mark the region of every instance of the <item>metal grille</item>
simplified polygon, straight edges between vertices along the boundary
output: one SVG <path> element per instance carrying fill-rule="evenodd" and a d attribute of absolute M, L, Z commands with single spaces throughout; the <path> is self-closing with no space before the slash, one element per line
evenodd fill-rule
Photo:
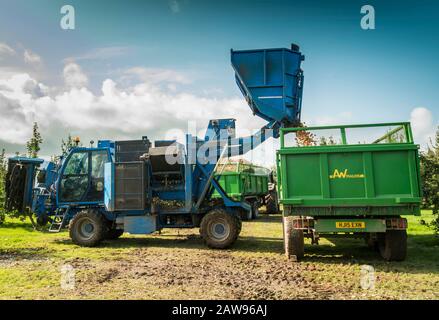
<path fill-rule="evenodd" d="M 115 163 L 115 210 L 144 210 L 146 202 L 146 187 L 145 166 L 144 162 L 132 162 L 128 163 Z"/>
<path fill-rule="evenodd" d="M 115 158 L 116 162 L 135 162 L 139 161 L 141 156 L 149 151 L 150 145 L 150 141 L 146 137 L 142 140 L 118 141 L 115 142 Z"/>

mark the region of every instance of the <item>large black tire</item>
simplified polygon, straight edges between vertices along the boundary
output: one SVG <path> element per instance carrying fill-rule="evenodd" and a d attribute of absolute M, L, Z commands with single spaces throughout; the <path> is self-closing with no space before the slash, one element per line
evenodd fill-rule
<path fill-rule="evenodd" d="M 371 233 L 366 233 L 364 238 L 365 242 L 369 249 L 376 251 L 380 251 L 379 250 L 378 240 L 376 235 Z"/>
<path fill-rule="evenodd" d="M 293 221 L 292 217 L 283 217 L 284 239 L 284 245 L 285 253 L 288 259 L 294 257 L 298 260 L 304 257 L 304 235 L 303 230 L 298 230 L 293 228 Z"/>
<path fill-rule="evenodd" d="M 78 245 L 88 247 L 93 247 L 99 245 L 100 242 L 105 239 L 108 229 L 107 222 L 102 214 L 93 210 L 84 210 L 75 215 L 75 217 L 70 221 L 69 232 L 70 236 L 73 242 Z"/>
<path fill-rule="evenodd" d="M 106 241 L 107 240 L 115 240 L 119 238 L 123 235 L 124 231 L 123 229 L 116 229 L 116 225 L 115 225 L 114 221 L 108 221 L 107 219 L 107 228 L 105 236 Z"/>
<path fill-rule="evenodd" d="M 277 193 L 274 189 L 273 191 L 270 191 L 265 200 L 266 204 L 266 214 L 275 214 L 279 213 L 279 210 Z"/>
<path fill-rule="evenodd" d="M 239 209 L 239 214 L 240 220 L 244 221 L 248 221 L 252 219 L 253 213 L 252 215 L 252 210 L 246 210 L 242 208 Z"/>
<path fill-rule="evenodd" d="M 402 261 L 406 259 L 407 253 L 407 235 L 406 230 L 389 230 L 384 234 L 380 234 L 378 241 L 379 251 L 382 257 L 387 261 Z"/>
<path fill-rule="evenodd" d="M 254 201 L 256 202 L 253 202 L 252 206 L 251 215 L 251 219 L 255 220 L 256 219 L 259 217 L 259 201 Z"/>
<path fill-rule="evenodd" d="M 241 221 L 239 217 L 232 215 L 221 209 L 214 209 L 204 216 L 201 222 L 200 229 L 200 233 L 206 244 L 209 248 L 220 249 L 224 249 L 230 247 L 237 239 L 241 230 Z"/>

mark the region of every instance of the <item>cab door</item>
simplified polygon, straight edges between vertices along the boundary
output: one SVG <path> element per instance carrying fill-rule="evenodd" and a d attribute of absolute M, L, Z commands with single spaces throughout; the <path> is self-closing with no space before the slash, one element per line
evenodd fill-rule
<path fill-rule="evenodd" d="M 103 202 L 104 198 L 104 164 L 110 161 L 109 153 L 107 149 L 79 149 L 72 151 L 66 160 L 62 170 L 61 176 L 58 182 L 58 203 L 88 203 Z"/>

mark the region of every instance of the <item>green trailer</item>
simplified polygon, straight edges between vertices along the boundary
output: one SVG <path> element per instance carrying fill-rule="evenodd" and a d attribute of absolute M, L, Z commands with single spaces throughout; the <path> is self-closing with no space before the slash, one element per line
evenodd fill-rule
<path fill-rule="evenodd" d="M 270 192 L 269 189 L 270 173 L 269 169 L 251 164 L 248 164 L 238 161 L 236 162 L 230 162 L 220 165 L 215 177 L 228 196 L 236 201 L 248 201 L 252 206 L 252 212 L 243 212 L 241 217 L 245 220 L 255 219 L 259 215 L 259 206 L 266 204 L 267 196 Z M 222 198 L 216 190 L 211 197 L 217 199 Z"/>
<path fill-rule="evenodd" d="M 419 157 L 418 152 L 419 146 L 414 144 L 410 123 L 384 123 L 380 124 L 293 128 L 281 129 L 280 142 L 281 146 L 277 153 L 278 189 L 283 215 L 284 237 L 285 251 L 288 257 L 294 256 L 299 259 L 304 255 L 304 237 L 312 238 L 312 244 L 318 244 L 319 237 L 363 237 L 369 246 L 378 250 L 385 260 L 405 260 L 407 247 L 407 221 L 403 216 L 420 214 L 421 190 Z M 297 134 L 301 131 L 308 132 L 314 140 L 322 132 L 334 131 L 338 134 L 339 140 L 321 138 L 321 144 L 315 142 L 307 146 L 297 145 Z M 357 135 L 361 130 L 365 132 L 365 136 Z"/>

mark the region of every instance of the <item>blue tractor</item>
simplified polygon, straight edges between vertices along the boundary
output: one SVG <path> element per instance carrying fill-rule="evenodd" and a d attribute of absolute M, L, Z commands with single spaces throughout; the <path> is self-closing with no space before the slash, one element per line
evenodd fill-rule
<path fill-rule="evenodd" d="M 295 44 L 290 48 L 231 51 L 231 58 L 236 77 L 236 82 L 254 114 L 269 122 L 254 135 L 242 138 L 235 138 L 235 119 L 210 119 L 204 139 L 187 134 L 185 145 L 172 141 L 157 141 L 153 143 L 145 136 L 138 140 L 124 141 L 99 141 L 96 147 L 74 147 L 57 163 L 22 157 L 9 158 L 6 186 L 6 207 L 34 217 L 34 224 L 41 226 L 48 225 L 51 232 L 57 232 L 68 226 L 73 243 L 83 246 L 96 246 L 104 239 L 116 239 L 126 232 L 132 234 L 149 234 L 164 228 L 190 228 L 199 227 L 201 235 L 207 245 L 212 248 L 226 248 L 232 245 L 238 237 L 241 230 L 241 215 L 254 209 L 252 205 L 244 201 L 238 202 L 228 197 L 215 178 L 215 173 L 221 172 L 221 159 L 231 156 L 241 155 L 253 149 L 270 137 L 278 138 L 280 127 L 297 126 L 300 122 L 303 75 L 300 63 L 305 59 Z M 220 198 L 211 198 L 214 189 L 220 194 Z"/>

